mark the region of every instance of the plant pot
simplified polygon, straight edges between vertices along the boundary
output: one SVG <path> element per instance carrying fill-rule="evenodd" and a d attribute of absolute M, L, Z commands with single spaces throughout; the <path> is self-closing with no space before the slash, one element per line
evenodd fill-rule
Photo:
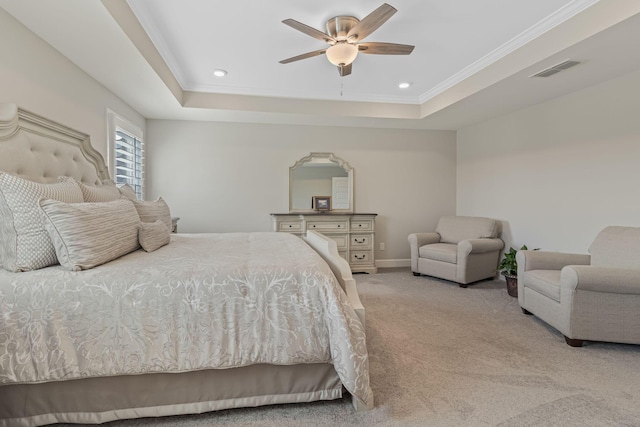
<path fill-rule="evenodd" d="M 518 288 L 517 275 L 513 275 L 502 272 L 501 274 L 505 277 L 506 281 L 507 289 L 508 294 L 513 297 L 517 297 L 518 295 Z"/>

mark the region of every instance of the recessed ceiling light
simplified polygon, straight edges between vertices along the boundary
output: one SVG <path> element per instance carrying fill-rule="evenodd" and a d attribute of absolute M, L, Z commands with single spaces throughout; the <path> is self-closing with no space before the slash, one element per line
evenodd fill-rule
<path fill-rule="evenodd" d="M 222 69 L 217 69 L 212 73 L 217 77 L 223 77 L 227 75 L 227 71 Z"/>
<path fill-rule="evenodd" d="M 403 83 L 399 83 L 398 86 L 401 89 L 405 89 L 410 87 L 411 85 L 410 83 L 406 82 L 401 82 Z"/>

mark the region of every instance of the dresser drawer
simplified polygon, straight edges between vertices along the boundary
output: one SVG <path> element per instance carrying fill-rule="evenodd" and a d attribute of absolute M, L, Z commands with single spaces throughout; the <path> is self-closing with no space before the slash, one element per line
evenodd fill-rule
<path fill-rule="evenodd" d="M 372 231 L 373 229 L 373 220 L 352 220 L 351 223 L 351 228 L 350 226 L 351 231 Z"/>
<path fill-rule="evenodd" d="M 369 264 L 371 263 L 373 258 L 372 253 L 371 251 L 359 251 L 355 250 L 357 251 L 351 251 L 349 260 L 350 264 Z"/>
<path fill-rule="evenodd" d="M 342 220 L 344 221 L 337 220 L 339 221 L 307 221 L 307 230 L 314 230 L 320 232 L 343 232 L 348 230 L 348 220 Z"/>
<path fill-rule="evenodd" d="M 300 221 L 282 221 L 284 222 L 279 222 L 279 224 L 278 231 L 293 232 L 300 232 L 302 229 L 302 222 Z"/>
<path fill-rule="evenodd" d="M 327 234 L 326 237 L 330 238 L 336 242 L 337 248 L 340 252 L 342 250 L 346 251 L 348 246 L 347 243 L 349 239 L 348 235 L 346 234 Z"/>
<path fill-rule="evenodd" d="M 361 234 L 363 235 L 355 234 L 351 234 L 350 240 L 351 248 L 356 250 L 365 249 L 372 249 L 372 244 L 373 238 L 371 234 Z"/>

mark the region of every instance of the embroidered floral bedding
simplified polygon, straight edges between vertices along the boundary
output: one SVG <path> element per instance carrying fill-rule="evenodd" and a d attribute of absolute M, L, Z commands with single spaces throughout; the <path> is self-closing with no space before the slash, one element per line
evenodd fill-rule
<path fill-rule="evenodd" d="M 0 272 L 0 384 L 46 382 L 79 378 L 237 367 L 260 363 L 282 365 L 309 363 L 332 363 L 347 390 L 368 405 L 372 404 L 364 329 L 331 271 L 318 254 L 299 238 L 283 233 L 225 233 L 214 234 L 172 235 L 172 243 L 149 254 L 140 250 L 93 269 L 75 272 L 67 271 L 58 266 L 22 273 Z"/>

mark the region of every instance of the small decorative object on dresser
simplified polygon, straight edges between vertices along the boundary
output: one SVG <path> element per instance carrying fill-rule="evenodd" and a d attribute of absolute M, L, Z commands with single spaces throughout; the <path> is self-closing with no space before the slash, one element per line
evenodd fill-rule
<path fill-rule="evenodd" d="M 348 261 L 352 272 L 357 273 L 376 273 L 374 245 L 376 213 L 367 213 L 357 214 L 353 213 L 317 212 L 307 213 L 272 213 L 273 225 L 273 230 L 279 232 L 287 232 L 301 237 L 309 230 L 317 231 L 336 242 L 339 254 Z"/>
<path fill-rule="evenodd" d="M 312 205 L 313 209 L 317 211 L 330 211 L 331 209 L 331 196 L 313 196 Z"/>

